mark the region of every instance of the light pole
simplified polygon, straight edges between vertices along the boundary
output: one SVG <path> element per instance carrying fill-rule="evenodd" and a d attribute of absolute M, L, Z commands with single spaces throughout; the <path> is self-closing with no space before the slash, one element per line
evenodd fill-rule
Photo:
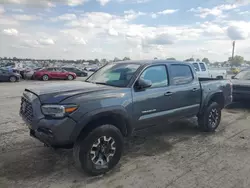
<path fill-rule="evenodd" d="M 232 53 L 232 61 L 234 57 L 235 47 L 235 41 L 233 41 L 232 46 L 233 44 Z"/>

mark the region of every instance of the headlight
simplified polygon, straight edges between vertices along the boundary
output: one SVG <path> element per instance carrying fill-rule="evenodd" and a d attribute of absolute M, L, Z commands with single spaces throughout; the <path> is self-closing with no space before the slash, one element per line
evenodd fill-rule
<path fill-rule="evenodd" d="M 45 115 L 58 118 L 63 117 L 66 115 L 71 113 L 75 111 L 78 107 L 77 105 L 43 105 L 42 108 L 42 113 Z"/>

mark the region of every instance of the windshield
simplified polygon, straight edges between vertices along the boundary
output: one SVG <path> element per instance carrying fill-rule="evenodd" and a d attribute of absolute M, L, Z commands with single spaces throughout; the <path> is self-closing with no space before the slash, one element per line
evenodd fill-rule
<path fill-rule="evenodd" d="M 244 70 L 246 71 L 242 71 L 237 74 L 234 78 L 236 79 L 245 80 L 250 80 L 250 70 Z"/>
<path fill-rule="evenodd" d="M 119 87 L 126 87 L 131 79 L 133 75 L 140 66 L 141 65 L 130 63 L 131 64 L 125 63 L 117 63 L 113 64 L 109 64 L 103 67 L 96 72 L 85 81 L 100 84 L 102 84 Z"/>

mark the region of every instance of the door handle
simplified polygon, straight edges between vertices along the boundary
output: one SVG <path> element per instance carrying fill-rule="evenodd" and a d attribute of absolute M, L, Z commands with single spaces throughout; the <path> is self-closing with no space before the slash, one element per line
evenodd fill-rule
<path fill-rule="evenodd" d="M 197 88 L 193 88 L 192 91 L 194 92 L 200 90 Z"/>
<path fill-rule="evenodd" d="M 174 93 L 170 92 L 167 92 L 163 95 L 168 96 L 170 96 Z"/>

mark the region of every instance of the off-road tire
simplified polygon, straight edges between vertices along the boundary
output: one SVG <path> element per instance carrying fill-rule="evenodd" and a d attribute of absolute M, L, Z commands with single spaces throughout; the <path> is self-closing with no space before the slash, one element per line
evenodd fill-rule
<path fill-rule="evenodd" d="M 109 171 L 116 166 L 120 159 L 122 154 L 124 144 L 123 141 L 123 137 L 120 131 L 117 127 L 114 126 L 109 124 L 105 124 L 98 127 L 91 131 L 88 135 L 84 136 L 80 136 L 74 145 L 73 152 L 73 153 L 75 164 L 78 170 L 82 171 L 82 170 L 89 175 L 94 176 L 100 175 L 105 173 Z M 90 152 L 93 145 L 98 138 L 103 137 L 103 136 L 110 137 L 112 137 L 115 142 L 115 145 L 116 149 L 114 155 L 108 163 L 107 165 L 98 168 L 98 166 L 92 162 Z"/>
<path fill-rule="evenodd" d="M 215 102 L 211 102 L 213 103 L 210 103 L 202 114 L 198 116 L 198 126 L 201 131 L 208 132 L 214 132 L 218 127 L 220 123 L 221 119 L 221 108 L 219 104 Z M 217 122 L 213 125 L 210 123 L 209 119 L 212 111 L 214 111 L 216 110 L 218 118 Z"/>

